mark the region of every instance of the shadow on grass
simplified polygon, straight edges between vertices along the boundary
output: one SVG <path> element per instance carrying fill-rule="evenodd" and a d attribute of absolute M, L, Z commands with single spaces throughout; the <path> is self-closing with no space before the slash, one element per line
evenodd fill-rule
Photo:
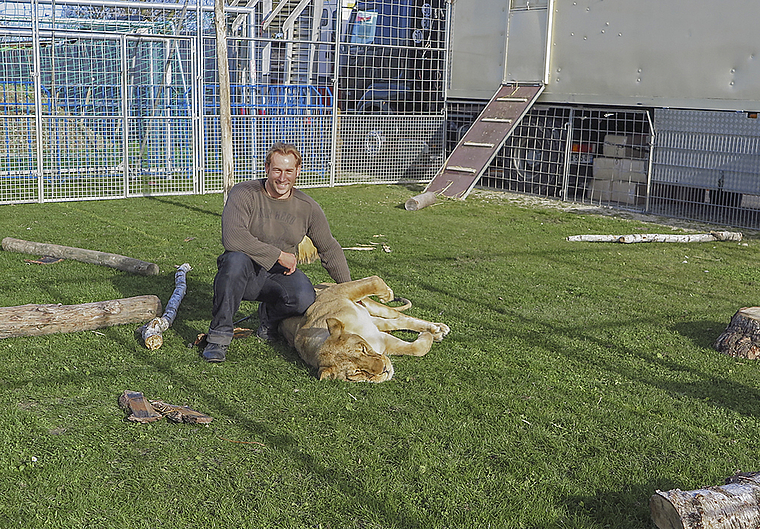
<path fill-rule="evenodd" d="M 650 483 L 634 484 L 626 490 L 598 491 L 594 494 L 569 496 L 564 500 L 564 504 L 569 514 L 568 518 L 574 523 L 569 523 L 568 526 L 588 527 L 645 527 L 646 519 L 651 519 L 649 508 L 649 499 L 663 483 Z M 668 483 L 669 488 L 675 488 L 674 484 Z M 555 527 L 555 525 L 547 525 L 546 527 Z"/>
<path fill-rule="evenodd" d="M 590 364 L 601 370 L 616 374 L 628 380 L 659 389 L 677 399 L 685 396 L 698 400 L 710 400 L 712 404 L 752 418 L 760 412 L 760 389 L 728 379 L 719 373 L 707 372 L 694 366 L 694 362 L 684 362 L 648 351 L 643 343 L 641 348 L 611 341 L 605 334 L 615 334 L 622 328 L 655 327 L 663 321 L 661 317 L 631 319 L 627 321 L 612 320 L 603 324 L 597 322 L 591 327 L 578 327 L 564 326 L 548 319 L 527 317 L 525 312 L 519 312 L 489 300 L 467 297 L 468 291 L 432 279 L 420 282 L 419 288 L 454 301 L 461 314 L 484 314 L 488 312 L 519 322 L 515 327 L 523 330 L 515 335 L 528 346 L 551 351 L 559 357 L 571 359 L 579 365 Z M 674 329 L 694 343 L 695 348 L 711 348 L 714 342 L 729 322 L 692 322 L 679 323 Z M 678 292 L 670 283 L 651 281 L 648 286 L 662 291 L 671 290 L 675 296 Z M 589 356 L 588 345 L 578 346 L 577 343 L 594 345 L 610 353 L 602 356 Z M 390 285 L 405 279 L 397 274 L 378 272 Z M 642 371 L 635 362 L 625 361 L 629 358 L 639 358 L 652 368 Z M 488 329 L 495 337 L 504 333 L 504 329 L 494 325 Z M 558 260 L 558 255 L 554 253 L 545 255 L 547 263 Z M 674 378 L 681 377 L 693 382 L 674 382 Z M 477 310 L 468 307 L 477 303 Z M 618 277 L 610 277 L 610 281 L 615 281 Z M 698 349 L 693 354 L 703 354 Z M 667 371 L 676 376 L 666 376 Z M 483 319 L 477 325 L 483 327 Z M 714 355 L 722 355 L 713 349 Z"/>
<path fill-rule="evenodd" d="M 676 332 L 692 341 L 694 346 L 708 348 L 712 349 L 717 339 L 728 326 L 730 317 L 725 322 L 707 321 L 691 321 L 678 323 L 673 327 Z"/>
<path fill-rule="evenodd" d="M 180 200 L 176 200 L 165 197 L 146 197 L 146 200 L 153 201 L 167 205 L 185 209 L 193 212 L 221 218 L 221 209 L 213 208 L 205 209 L 207 208 L 200 208 L 186 203 Z"/>
<path fill-rule="evenodd" d="M 328 487 L 336 488 L 340 493 L 352 499 L 352 502 L 387 520 L 388 524 L 412 529 L 424 527 L 413 513 L 391 509 L 388 505 L 397 505 L 396 501 L 388 501 L 383 495 L 369 489 L 366 485 L 342 468 L 330 468 L 310 455 L 311 446 L 301 446 L 295 438 L 281 429 L 276 430 L 262 422 L 251 419 L 240 411 L 240 407 L 219 398 L 176 371 L 168 362 L 163 362 L 145 350 L 140 349 L 136 353 L 145 363 L 150 364 L 179 383 L 190 393 L 198 396 L 236 424 L 247 430 L 269 448 L 278 450 L 288 455 L 290 459 L 302 466 L 305 471 L 317 477 Z M 276 344 L 273 348 L 289 362 L 300 364 L 309 369 L 291 348 L 284 344 Z M 209 366 L 213 369 L 229 367 L 225 363 L 217 366 Z M 257 340 L 252 337 L 245 340 Z"/>

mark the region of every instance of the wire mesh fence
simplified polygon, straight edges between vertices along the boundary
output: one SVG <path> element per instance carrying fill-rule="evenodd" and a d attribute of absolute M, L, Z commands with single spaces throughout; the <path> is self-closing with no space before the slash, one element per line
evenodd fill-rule
<path fill-rule="evenodd" d="M 82 4 L 76 0 L 28 0 L 4 3 L 0 47 L 0 203 L 117 198 L 135 196 L 220 192 L 224 186 L 220 123 L 220 98 L 213 7 L 196 2 L 148 4 L 126 0 Z M 429 182 L 485 104 L 477 101 L 445 101 L 447 78 L 447 26 L 450 4 L 441 0 L 260 0 L 229 4 L 225 7 L 235 181 L 264 176 L 264 153 L 275 140 L 295 143 L 305 155 L 299 185 L 305 187 L 363 183 Z M 753 228 L 760 222 L 760 133 L 757 114 L 661 109 L 537 105 L 526 115 L 480 179 L 481 187 Z"/>
<path fill-rule="evenodd" d="M 213 7 L 196 3 L 158 4 L 124 1 L 81 4 L 73 0 L 6 3 L 0 39 L 0 203 L 114 198 L 132 196 L 222 191 L 223 187 L 219 86 Z M 296 143 L 305 158 L 299 184 L 304 187 L 361 182 L 423 181 L 430 178 L 443 157 L 446 5 L 438 0 L 371 0 L 348 3 L 332 0 L 230 3 L 225 9 L 226 46 L 229 64 L 235 181 L 263 176 L 265 152 L 275 140 Z"/>
<path fill-rule="evenodd" d="M 646 203 L 651 130 L 648 112 L 606 108 L 601 109 L 539 105 L 533 108 L 521 122 L 481 179 L 481 185 L 492 188 L 528 193 L 550 198 L 639 209 L 645 209 Z"/>

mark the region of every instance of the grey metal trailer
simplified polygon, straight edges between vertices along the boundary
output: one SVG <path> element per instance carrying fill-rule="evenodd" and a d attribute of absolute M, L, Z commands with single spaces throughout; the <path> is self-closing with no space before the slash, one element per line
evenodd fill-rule
<path fill-rule="evenodd" d="M 760 18 L 760 3 L 750 0 L 727 0 L 719 4 L 700 0 L 655 1 L 647 0 L 513 0 L 506 2 L 459 0 L 454 1 L 450 32 L 450 74 L 447 92 L 449 123 L 458 145 L 427 190 L 464 198 L 475 184 L 544 194 L 562 198 L 611 204 L 706 220 L 755 227 L 760 201 L 760 47 L 754 22 Z M 497 142 L 481 118 L 507 116 L 494 95 L 527 87 L 534 87 L 539 97 L 512 103 L 512 122 L 503 125 Z"/>

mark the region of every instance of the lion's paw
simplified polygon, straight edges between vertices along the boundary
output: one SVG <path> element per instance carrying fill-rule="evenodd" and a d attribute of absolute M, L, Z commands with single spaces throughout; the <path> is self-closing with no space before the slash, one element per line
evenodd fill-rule
<path fill-rule="evenodd" d="M 377 293 L 377 296 L 380 301 L 384 303 L 388 303 L 392 301 L 394 299 L 394 295 L 392 290 L 389 287 L 385 286 L 386 290 Z"/>
<path fill-rule="evenodd" d="M 450 328 L 446 324 L 440 323 L 432 323 L 433 328 L 432 332 L 434 341 L 438 342 L 442 341 L 445 336 L 449 334 Z"/>

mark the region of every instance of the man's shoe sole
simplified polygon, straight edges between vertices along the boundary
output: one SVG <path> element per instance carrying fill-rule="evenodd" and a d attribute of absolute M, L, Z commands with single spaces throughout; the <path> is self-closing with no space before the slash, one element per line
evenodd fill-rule
<path fill-rule="evenodd" d="M 226 346 L 222 346 L 217 344 L 208 344 L 204 350 L 201 355 L 207 362 L 214 363 L 220 363 L 226 361 Z"/>

